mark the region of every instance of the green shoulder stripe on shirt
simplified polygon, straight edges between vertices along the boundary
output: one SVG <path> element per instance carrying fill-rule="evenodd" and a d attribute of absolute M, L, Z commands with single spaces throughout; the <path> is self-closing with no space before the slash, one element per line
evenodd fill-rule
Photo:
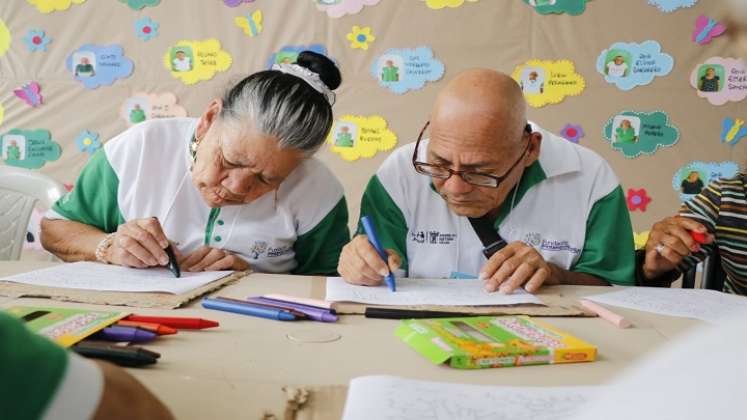
<path fill-rule="evenodd" d="M 635 260 L 633 232 L 625 197 L 622 188 L 619 186 L 593 205 L 586 222 L 586 236 L 583 250 L 579 259 L 571 271 L 590 274 L 617 285 L 635 285 Z"/>
<path fill-rule="evenodd" d="M 103 149 L 94 154 L 79 176 L 73 191 L 65 195 L 54 204 L 52 209 L 59 214 L 70 220 L 94 226 L 108 233 L 114 232 L 124 220 L 118 206 L 117 196 L 119 184 L 118 177 L 111 166 Z"/>
<path fill-rule="evenodd" d="M 408 228 L 403 213 L 393 200 L 380 181 L 377 176 L 373 176 L 369 182 L 362 197 L 360 215 L 363 216 L 367 215 L 374 223 L 377 231 L 379 241 L 385 249 L 392 249 L 399 254 L 402 260 L 402 264 L 401 268 L 408 272 L 408 266 L 406 240 L 408 233 Z M 357 233 L 364 234 L 364 231 L 359 221 Z"/>
<path fill-rule="evenodd" d="M 494 227 L 498 230 L 500 225 L 507 216 L 511 210 L 512 204 L 514 205 L 518 204 L 525 194 L 530 188 L 546 179 L 546 175 L 538 160 L 534 162 L 534 163 L 525 169 L 518 186 L 511 190 L 501 205 L 494 224 Z M 514 201 L 514 193 L 516 197 Z"/>
<path fill-rule="evenodd" d="M 52 342 L 27 330 L 20 321 L 0 311 L 0 370 L 2 377 L 0 384 L 0 418 L 21 420 L 41 418 L 61 381 L 67 368 L 68 356 L 65 350 Z"/>
<path fill-rule="evenodd" d="M 348 224 L 348 212 L 346 200 L 343 196 L 332 210 L 311 230 L 297 238 L 293 246 L 298 265 L 291 274 L 306 275 L 336 275 L 338 262 L 342 248 L 350 239 Z"/>

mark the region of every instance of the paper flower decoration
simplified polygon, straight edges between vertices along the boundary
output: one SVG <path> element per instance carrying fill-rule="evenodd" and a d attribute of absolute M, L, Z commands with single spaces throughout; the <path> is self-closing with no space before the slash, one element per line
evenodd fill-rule
<path fill-rule="evenodd" d="M 570 142 L 578 144 L 580 139 L 585 135 L 583 128 L 579 125 L 570 124 L 566 124 L 560 132 L 561 136 Z"/>
<path fill-rule="evenodd" d="M 94 153 L 101 148 L 102 144 L 99 140 L 99 134 L 91 132 L 87 130 L 84 130 L 77 136 L 75 142 L 77 146 L 81 152 L 86 152 L 90 154 Z"/>
<path fill-rule="evenodd" d="M 145 17 L 140 19 L 135 22 L 136 35 L 145 42 L 156 37 L 158 33 L 159 24 L 148 17 Z"/>
<path fill-rule="evenodd" d="M 350 42 L 350 47 L 353 49 L 358 49 L 367 50 L 370 42 L 373 42 L 376 38 L 371 32 L 371 28 L 367 26 L 362 28 L 357 25 L 353 27 L 351 32 L 347 34 L 347 38 Z"/>
<path fill-rule="evenodd" d="M 47 46 L 52 40 L 50 37 L 46 36 L 44 30 L 30 30 L 23 39 L 27 47 L 30 52 L 45 51 Z"/>
<path fill-rule="evenodd" d="M 646 190 L 643 188 L 638 190 L 628 189 L 627 194 L 627 203 L 629 211 L 641 210 L 639 211 L 645 212 L 648 204 L 651 202 L 651 198 L 647 194 Z"/>
<path fill-rule="evenodd" d="M 634 232 L 634 240 L 635 248 L 636 250 L 643 249 L 644 249 L 648 240 L 650 235 L 650 231 L 645 231 L 638 233 Z"/>

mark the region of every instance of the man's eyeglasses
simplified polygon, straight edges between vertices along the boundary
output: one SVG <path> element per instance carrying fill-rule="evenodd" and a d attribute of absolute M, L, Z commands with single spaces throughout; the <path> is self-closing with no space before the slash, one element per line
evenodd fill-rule
<path fill-rule="evenodd" d="M 416 142 L 415 148 L 412 159 L 415 170 L 420 174 L 444 180 L 448 179 L 453 175 L 458 175 L 466 182 L 472 185 L 482 187 L 497 188 L 522 160 L 529 148 L 530 143 L 529 141 L 520 156 L 502 176 L 497 176 L 485 173 L 469 171 L 456 171 L 444 166 L 436 165 L 424 162 L 417 161 L 419 145 L 426 130 L 431 122 L 427 122 L 421 131 Z M 532 133 L 532 127 L 528 124 L 525 127 L 523 134 L 527 135 Z"/>

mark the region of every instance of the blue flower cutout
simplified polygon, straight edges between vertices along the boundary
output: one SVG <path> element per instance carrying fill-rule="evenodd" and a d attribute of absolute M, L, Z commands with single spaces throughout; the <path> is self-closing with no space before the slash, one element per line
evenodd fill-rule
<path fill-rule="evenodd" d="M 147 41 L 156 37 L 158 33 L 159 24 L 148 17 L 143 17 L 145 18 L 140 19 L 135 22 L 136 33 L 138 37 L 144 41 Z"/>
<path fill-rule="evenodd" d="M 27 47 L 30 52 L 45 51 L 47 46 L 52 40 L 51 38 L 47 36 L 43 30 L 29 30 L 29 32 L 24 36 L 23 40 L 26 44 Z"/>
<path fill-rule="evenodd" d="M 90 154 L 94 154 L 94 153 L 103 146 L 99 140 L 99 134 L 91 132 L 87 130 L 84 130 L 76 137 L 75 142 L 77 146 L 81 152 L 86 152 Z"/>

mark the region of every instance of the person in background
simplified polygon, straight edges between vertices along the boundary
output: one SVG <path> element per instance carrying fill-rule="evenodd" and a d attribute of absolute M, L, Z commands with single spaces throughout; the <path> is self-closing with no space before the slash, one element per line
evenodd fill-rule
<path fill-rule="evenodd" d="M 0 418 L 9 420 L 62 419 L 140 419 L 165 420 L 173 418 L 168 409 L 144 386 L 124 370 L 108 363 L 90 361 L 64 349 L 44 337 L 36 335 L 25 328 L 20 320 L 0 311 Z"/>
<path fill-rule="evenodd" d="M 334 89 L 342 83 L 340 73 L 332 61 L 321 54 L 305 52 L 300 54 L 297 64 L 282 64 L 246 77 L 227 92 L 223 98 L 213 100 L 199 119 L 179 118 L 155 119 L 138 124 L 111 140 L 91 158 L 79 177 L 74 190 L 56 202 L 41 223 L 41 238 L 44 248 L 66 261 L 93 261 L 139 268 L 165 265 L 169 261 L 165 249 L 171 241 L 178 252 L 182 271 L 245 270 L 251 267 L 260 272 L 331 275 L 336 273 L 336 264 L 341 248 L 349 239 L 347 207 L 342 186 L 330 170 L 312 156 L 324 142 L 333 124 Z M 255 252 L 262 243 L 262 252 Z"/>

